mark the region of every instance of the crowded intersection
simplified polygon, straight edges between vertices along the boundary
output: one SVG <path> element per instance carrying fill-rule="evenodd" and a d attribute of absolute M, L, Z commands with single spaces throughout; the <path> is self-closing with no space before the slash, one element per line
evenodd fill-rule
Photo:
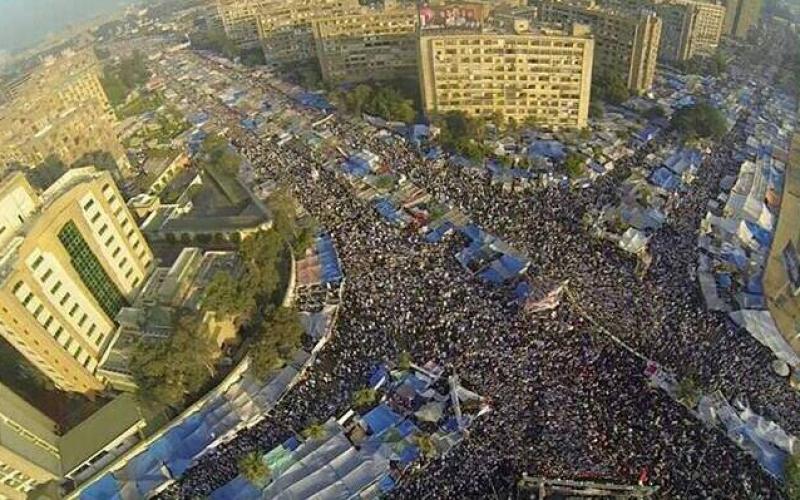
<path fill-rule="evenodd" d="M 434 165 L 401 142 L 382 140 L 356 120 L 303 108 L 304 119 L 337 140 L 339 147 L 333 158 L 313 152 L 296 140 L 281 143 L 249 133 L 230 120 L 229 140 L 253 167 L 253 185 L 269 181 L 290 187 L 301 205 L 334 239 L 347 278 L 343 301 L 332 339 L 299 384 L 263 420 L 204 454 L 160 496 L 164 498 L 203 498 L 238 475 L 238 458 L 252 451 L 270 449 L 311 424 L 322 422 L 347 410 L 355 393 L 375 366 L 408 351 L 412 358 L 444 365 L 490 399 L 492 411 L 472 427 L 466 440 L 448 455 L 433 458 L 399 483 L 393 498 L 485 498 L 510 494 L 523 473 L 555 478 L 592 478 L 657 487 L 659 498 L 781 498 L 781 484 L 717 429 L 709 428 L 675 400 L 648 385 L 642 360 L 653 360 L 682 376 L 695 376 L 706 392 L 720 391 L 728 398 L 743 401 L 793 434 L 800 431 L 800 396 L 769 370 L 770 353 L 723 316 L 706 310 L 693 275 L 698 228 L 708 199 L 715 197 L 722 176 L 737 172 L 732 148 L 743 139 L 746 113 L 708 154 L 690 191 L 682 195 L 666 226 L 654 235 L 650 244 L 652 264 L 642 276 L 633 257 L 589 234 L 584 215 L 615 199 L 619 183 L 655 146 L 645 146 L 585 190 L 555 184 L 533 194 L 501 191 L 484 176 L 468 174 L 448 163 Z M 376 153 L 390 168 L 425 189 L 435 199 L 456 207 L 484 229 L 494 232 L 530 259 L 529 274 L 560 282 L 568 280 L 569 292 L 559 307 L 541 314 L 526 314 L 503 287 L 491 287 L 465 272 L 454 257 L 463 243 L 457 232 L 435 246 L 415 231 L 389 223 L 359 196 L 335 167 L 347 153 L 365 150 Z M 280 93 L 265 80 L 251 83 L 269 95 Z M 228 120 L 221 112 L 214 119 Z"/>

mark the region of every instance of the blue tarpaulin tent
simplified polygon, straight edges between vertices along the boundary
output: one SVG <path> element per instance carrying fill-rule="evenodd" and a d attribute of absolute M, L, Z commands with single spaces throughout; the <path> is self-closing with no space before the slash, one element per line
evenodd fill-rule
<path fill-rule="evenodd" d="M 650 182 L 654 185 L 670 191 L 676 189 L 679 183 L 678 179 L 674 176 L 670 170 L 663 166 L 655 170 L 650 177 Z"/>
<path fill-rule="evenodd" d="M 120 485 L 116 478 L 111 474 L 107 473 L 100 479 L 92 484 L 80 493 L 80 500 L 117 500 L 121 499 L 120 490 Z"/>
<path fill-rule="evenodd" d="M 293 451 L 299 447 L 300 443 L 296 436 L 292 436 L 286 440 L 282 445 L 285 449 L 289 451 Z"/>
<path fill-rule="evenodd" d="M 388 370 L 385 364 L 382 363 L 376 366 L 369 378 L 369 386 L 374 387 L 387 377 L 388 373 Z"/>
<path fill-rule="evenodd" d="M 438 243 L 449 233 L 453 230 L 453 225 L 450 221 L 446 221 L 432 230 L 428 232 L 425 236 L 426 241 L 433 243 Z"/>
<path fill-rule="evenodd" d="M 391 491 L 395 488 L 396 483 L 395 482 L 390 475 L 387 474 L 378 482 L 381 493 L 387 493 Z"/>
<path fill-rule="evenodd" d="M 211 493 L 210 498 L 213 500 L 253 500 L 261 498 L 261 491 L 246 479 L 241 476 L 237 476 L 236 478 Z"/>
<path fill-rule="evenodd" d="M 387 405 L 382 403 L 374 408 L 362 417 L 362 420 L 366 423 L 373 434 L 379 434 L 401 421 L 401 417 L 397 414 Z"/>
<path fill-rule="evenodd" d="M 322 282 L 327 284 L 338 283 L 343 279 L 343 275 L 337 253 L 333 243 L 329 235 L 325 234 L 318 237 L 317 242 L 317 249 L 321 270 L 321 276 Z"/>

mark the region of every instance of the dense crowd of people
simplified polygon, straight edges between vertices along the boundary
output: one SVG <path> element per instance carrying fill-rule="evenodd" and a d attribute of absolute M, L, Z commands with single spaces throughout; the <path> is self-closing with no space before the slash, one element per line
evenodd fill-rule
<path fill-rule="evenodd" d="M 643 150 L 586 190 L 552 186 L 534 195 L 505 192 L 491 185 L 486 176 L 470 176 L 451 164 L 434 169 L 400 142 L 381 139 L 363 125 L 337 116 L 320 126 L 337 138 L 345 151 L 369 150 L 439 199 L 455 205 L 486 230 L 501 237 L 533 261 L 529 274 L 559 281 L 569 278 L 571 299 L 547 314 L 527 315 L 510 302 L 507 289 L 490 287 L 466 273 L 453 256 L 464 244 L 457 232 L 440 244 L 427 243 L 420 234 L 393 225 L 379 216 L 368 201 L 360 199 L 338 169 L 338 159 L 320 157 L 297 140 L 280 145 L 245 132 L 233 132 L 233 145 L 252 162 L 255 183 L 270 180 L 290 186 L 303 206 L 334 239 L 347 277 L 343 304 L 333 338 L 303 379 L 264 420 L 202 456 L 162 497 L 193 498 L 205 496 L 236 477 L 238 458 L 254 450 L 267 451 L 308 426 L 339 416 L 350 407 L 354 392 L 364 387 L 371 369 L 405 351 L 421 363 L 432 359 L 459 374 L 475 391 L 491 398 L 492 411 L 475 422 L 468 437 L 447 456 L 435 458 L 401 481 L 391 496 L 398 498 L 483 498 L 512 490 L 520 474 L 562 478 L 597 478 L 654 485 L 662 498 L 773 498 L 782 496 L 781 486 L 719 431 L 705 427 L 682 406 L 646 384 L 643 362 L 596 329 L 599 323 L 644 355 L 685 376 L 696 376 L 705 392 L 720 390 L 726 397 L 746 400 L 757 411 L 796 434 L 800 429 L 800 399 L 783 380 L 769 372 L 769 352 L 721 316 L 706 311 L 690 271 L 696 260 L 696 233 L 708 199 L 716 195 L 721 176 L 738 171 L 732 149 L 742 138 L 746 115 L 707 157 L 694 184 L 670 216 L 670 222 L 650 240 L 653 263 L 644 277 L 637 276 L 635 260 L 615 247 L 591 237 L 582 223 L 584 213 L 614 199 L 619 183 L 647 150 Z M 309 124 L 322 116 L 306 109 Z"/>

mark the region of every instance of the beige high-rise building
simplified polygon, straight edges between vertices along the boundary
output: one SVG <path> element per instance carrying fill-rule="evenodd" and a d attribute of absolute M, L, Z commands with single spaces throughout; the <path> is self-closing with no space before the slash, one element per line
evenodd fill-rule
<path fill-rule="evenodd" d="M 362 11 L 357 0 L 295 0 L 288 2 L 280 2 L 262 7 L 258 12 L 258 31 L 265 57 L 268 62 L 279 63 L 284 63 L 310 61 L 314 59 L 316 51 L 313 33 L 312 25 L 315 20 L 358 14 Z"/>
<path fill-rule="evenodd" d="M 726 0 L 726 13 L 724 23 L 724 33 L 735 38 L 742 38 L 746 37 L 750 29 L 759 21 L 763 4 L 763 0 Z"/>
<path fill-rule="evenodd" d="M 371 10 L 360 13 L 327 18 L 314 21 L 313 30 L 317 57 L 320 65 L 322 77 L 327 82 L 338 83 L 363 81 L 371 79 L 382 80 L 416 75 L 417 41 L 416 33 L 418 16 L 416 8 L 406 8 L 380 11 Z"/>
<path fill-rule="evenodd" d="M 659 53 L 659 58 L 668 61 L 684 61 L 696 56 L 712 56 L 718 48 L 722 33 L 725 15 L 725 7 L 718 4 L 685 0 L 672 0 L 657 6 L 657 12 L 663 23 Z"/>
<path fill-rule="evenodd" d="M 57 430 L 55 422 L 5 386 L 0 383 L 0 460 L 0 498 L 25 499 L 28 493 L 39 484 L 61 478 L 61 461 L 59 452 Z"/>
<path fill-rule="evenodd" d="M 70 170 L 40 195 L 35 193 L 22 174 L 14 173 L 0 185 L 0 334 L 58 387 L 64 390 L 84 393 L 102 389 L 105 383 L 95 372 L 116 332 L 115 316 L 135 295 L 153 266 L 153 255 L 127 208 L 110 174 L 89 167 Z"/>
<path fill-rule="evenodd" d="M 227 37 L 238 45 L 246 47 L 253 46 L 257 46 L 259 37 L 257 19 L 258 11 L 263 7 L 279 0 L 216 0 L 216 4 L 217 10 Z"/>
<path fill-rule="evenodd" d="M 50 60 L 24 77 L 17 80 L 7 88 L 10 100 L 0 107 L 0 169 L 16 163 L 31 167 L 38 165 L 48 157 L 54 156 L 68 166 L 85 155 L 100 152 L 109 153 L 123 172 L 128 170 L 129 164 L 123 148 L 117 137 L 115 129 L 117 122 L 101 84 L 99 64 L 91 51 L 83 51 L 79 53 L 69 53 L 55 60 Z"/>
<path fill-rule="evenodd" d="M 602 8 L 592 3 L 580 4 L 546 1 L 539 6 L 540 19 L 547 22 L 564 23 L 578 23 L 590 25 L 595 41 L 594 74 L 598 77 L 611 72 L 620 76 L 632 92 L 641 93 L 648 91 L 652 87 L 655 76 L 662 25 L 661 20 L 652 12 L 645 10 L 634 12 Z"/>
<path fill-rule="evenodd" d="M 146 425 L 133 395 L 125 394 L 117 397 L 84 420 L 65 432 L 56 422 L 4 385 L 0 384 L 0 476 L 0 499 L 22 500 L 29 498 L 59 498 L 59 485 L 66 479 L 68 487 L 80 484 L 103 467 L 112 459 L 122 454 L 140 441 L 139 431 Z"/>
<path fill-rule="evenodd" d="M 569 30 L 542 28 L 531 29 L 527 22 L 520 20 L 512 31 L 470 31 L 447 29 L 421 31 L 419 43 L 419 70 L 422 100 L 426 113 L 461 111 L 474 116 L 490 116 L 498 113 L 505 119 L 521 122 L 531 119 L 542 125 L 555 129 L 579 129 L 587 125 L 590 96 L 594 41 L 587 27 L 575 25 Z"/>

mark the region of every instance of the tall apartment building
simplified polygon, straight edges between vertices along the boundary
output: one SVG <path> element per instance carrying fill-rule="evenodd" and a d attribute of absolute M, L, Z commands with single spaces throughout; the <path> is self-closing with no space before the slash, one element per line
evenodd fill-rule
<path fill-rule="evenodd" d="M 58 479 L 61 475 L 61 463 L 59 454 L 57 430 L 55 422 L 5 386 L 0 384 L 0 453 L 0 498 L 23 499 L 36 485 Z"/>
<path fill-rule="evenodd" d="M 322 19 L 313 22 L 313 31 L 317 57 L 320 65 L 322 77 L 325 81 L 335 83 L 354 82 L 372 79 L 388 79 L 416 74 L 417 40 L 416 32 L 418 16 L 416 8 L 405 8 L 379 11 L 371 10 L 360 13 Z"/>
<path fill-rule="evenodd" d="M 312 26 L 315 20 L 359 14 L 361 10 L 358 0 L 294 0 L 289 2 L 280 2 L 262 7 L 258 12 L 258 31 L 265 57 L 268 62 L 283 63 L 309 61 L 314 59 L 316 50 Z"/>
<path fill-rule="evenodd" d="M 55 485 L 50 491 L 56 494 L 59 484 L 65 479 L 74 484 L 79 484 L 116 457 L 123 453 L 140 441 L 139 432 L 146 424 L 132 395 L 126 394 L 117 397 L 80 423 L 64 433 L 53 420 L 4 385 L 0 384 L 0 485 L 0 499 L 23 500 L 27 498 L 40 498 L 35 492 L 49 491 L 43 484 Z"/>
<path fill-rule="evenodd" d="M 724 33 L 735 38 L 742 38 L 746 37 L 751 27 L 758 23 L 763 5 L 763 0 L 726 0 L 726 13 L 724 23 Z"/>
<path fill-rule="evenodd" d="M 123 172 L 130 168 L 125 152 L 116 135 L 116 119 L 100 82 L 100 70 L 97 60 L 89 50 L 74 54 L 67 54 L 56 60 L 51 60 L 24 77 L 18 80 L 8 89 L 11 99 L 0 108 L 0 169 L 16 162 L 31 167 L 39 164 L 53 154 L 68 165 L 89 153 L 104 152 L 111 154 Z"/>
<path fill-rule="evenodd" d="M 569 30 L 562 30 L 542 28 L 532 30 L 527 22 L 519 20 L 512 31 L 469 31 L 449 29 L 420 31 L 419 44 L 419 70 L 422 100 L 425 110 L 430 113 L 445 113 L 451 111 L 462 111 L 475 116 L 489 116 L 499 112 L 505 119 L 513 119 L 520 122 L 530 119 L 554 129 L 578 129 L 587 125 L 591 83 L 594 41 L 587 27 L 575 25 Z"/>
<path fill-rule="evenodd" d="M 132 299 L 153 266 L 153 255 L 127 208 L 110 174 L 89 167 L 70 170 L 39 196 L 19 172 L 8 176 L 0 186 L 0 334 L 58 387 L 64 390 L 84 393 L 103 389 L 104 381 L 95 373 L 116 331 L 114 319 L 119 310 Z"/>
<path fill-rule="evenodd" d="M 719 4 L 686 0 L 672 0 L 657 6 L 657 12 L 662 21 L 662 32 L 658 58 L 669 61 L 684 61 L 696 56 L 712 56 L 718 48 L 722 33 L 725 15 L 725 7 Z"/>
<path fill-rule="evenodd" d="M 251 46 L 257 46 L 259 37 L 258 33 L 257 16 L 259 9 L 275 0 L 217 0 L 216 4 L 217 10 L 227 37 L 238 45 L 246 47 Z"/>
<path fill-rule="evenodd" d="M 661 35 L 662 23 L 655 13 L 647 10 L 640 10 L 635 12 L 602 8 L 593 3 L 581 4 L 547 1 L 539 5 L 539 18 L 546 22 L 567 24 L 578 23 L 590 26 L 595 40 L 594 72 L 596 77 L 609 72 L 619 75 L 631 91 L 638 93 L 645 92 L 651 88 L 654 81 Z"/>

